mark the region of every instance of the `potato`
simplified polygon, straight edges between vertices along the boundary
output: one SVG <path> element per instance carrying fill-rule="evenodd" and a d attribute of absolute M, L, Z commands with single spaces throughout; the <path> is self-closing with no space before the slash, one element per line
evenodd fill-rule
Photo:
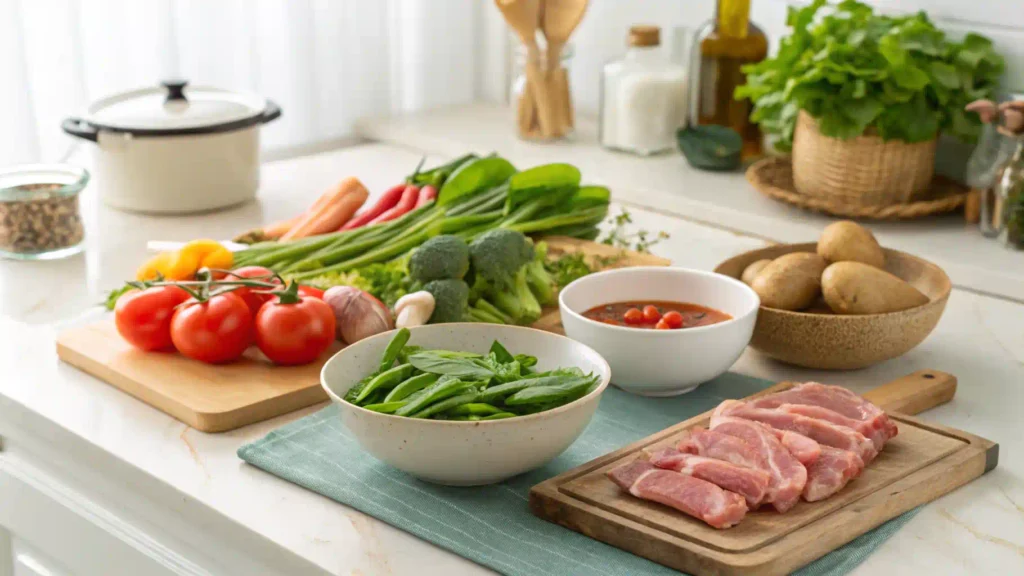
<path fill-rule="evenodd" d="M 905 281 L 887 272 L 860 262 L 838 262 L 828 266 L 822 275 L 821 284 L 825 300 L 833 311 L 839 314 L 875 314 L 899 311 L 922 305 L 928 302 L 929 298 Z"/>
<path fill-rule="evenodd" d="M 772 261 L 768 259 L 763 259 L 754 262 L 747 266 L 742 273 L 741 279 L 745 284 L 753 286 L 754 279 L 761 271 L 766 266 Z"/>
<path fill-rule="evenodd" d="M 811 305 L 820 292 L 820 281 L 821 275 L 826 266 L 824 259 L 817 254 L 801 252 L 786 254 L 774 260 L 764 267 L 753 281 L 752 287 L 761 299 L 761 304 L 767 307 L 785 310 L 801 310 Z"/>
<path fill-rule="evenodd" d="M 884 270 L 885 258 L 882 249 L 870 231 L 852 221 L 839 221 L 831 224 L 824 229 L 817 244 L 817 253 L 829 263 L 848 261 L 860 262 Z"/>

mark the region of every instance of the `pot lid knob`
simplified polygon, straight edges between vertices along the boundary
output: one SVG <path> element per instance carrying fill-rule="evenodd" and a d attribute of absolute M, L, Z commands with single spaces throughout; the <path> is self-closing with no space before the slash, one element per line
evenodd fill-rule
<path fill-rule="evenodd" d="M 184 89 L 188 83 L 188 81 L 179 79 L 169 79 L 161 82 L 161 84 L 167 91 L 165 102 L 180 101 L 185 101 Z"/>

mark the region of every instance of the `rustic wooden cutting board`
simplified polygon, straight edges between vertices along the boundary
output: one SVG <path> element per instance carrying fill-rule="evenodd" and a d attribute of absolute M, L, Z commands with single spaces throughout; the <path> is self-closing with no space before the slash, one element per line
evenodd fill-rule
<path fill-rule="evenodd" d="M 770 510 L 751 512 L 737 527 L 719 531 L 672 509 L 633 497 L 608 480 L 605 472 L 640 456 L 643 450 L 675 445 L 688 427 L 707 426 L 710 412 L 691 419 L 534 486 L 530 495 L 530 509 L 538 516 L 659 563 L 694 575 L 767 576 L 786 574 L 822 556 L 900 514 L 951 491 L 997 466 L 998 444 L 956 429 L 926 423 L 909 415 L 949 401 L 955 393 L 956 379 L 952 375 L 925 369 L 869 392 L 865 397 L 885 409 L 898 424 L 899 432 L 860 476 L 832 498 L 814 503 L 801 502 L 784 515 Z M 794 383 L 781 383 L 754 396 L 759 396 L 791 387 Z"/>
<path fill-rule="evenodd" d="M 241 361 L 228 365 L 213 366 L 194 361 L 174 353 L 149 353 L 136 350 L 120 338 L 111 318 L 98 323 L 72 328 L 57 336 L 57 353 L 62 360 L 114 386 L 197 429 L 206 432 L 223 432 L 278 416 L 328 399 L 319 382 L 320 370 L 331 354 L 325 354 L 321 361 L 298 367 L 275 367 L 252 348 Z M 655 256 L 622 250 L 598 243 L 558 237 L 546 239 L 551 255 L 582 251 L 591 263 L 607 267 L 668 265 L 669 261 Z M 534 326 L 538 328 L 561 333 L 561 322 L 557 308 L 552 308 Z"/>

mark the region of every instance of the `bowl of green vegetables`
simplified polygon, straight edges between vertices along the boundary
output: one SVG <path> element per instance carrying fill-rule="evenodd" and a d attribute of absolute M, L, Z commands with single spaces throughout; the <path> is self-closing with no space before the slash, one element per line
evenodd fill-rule
<path fill-rule="evenodd" d="M 379 460 L 419 478 L 434 483 L 465 486 L 491 484 L 544 465 L 565 450 L 582 433 L 598 407 L 600 396 L 609 383 L 611 372 L 608 363 L 590 347 L 560 335 L 524 327 L 478 323 L 448 323 L 392 331 L 362 340 L 340 351 L 326 363 L 321 372 L 321 384 L 338 408 L 343 423 L 362 447 Z"/>

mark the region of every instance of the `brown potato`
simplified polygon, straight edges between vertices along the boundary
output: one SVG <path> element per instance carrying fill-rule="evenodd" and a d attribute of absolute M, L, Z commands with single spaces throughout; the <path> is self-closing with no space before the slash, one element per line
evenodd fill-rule
<path fill-rule="evenodd" d="M 811 305 L 820 292 L 820 277 L 827 264 L 822 257 L 814 253 L 801 252 L 786 254 L 774 260 L 763 268 L 753 281 L 752 287 L 761 299 L 761 304 L 767 307 L 785 310 L 801 310 Z"/>
<path fill-rule="evenodd" d="M 928 302 L 929 298 L 905 281 L 887 272 L 860 262 L 838 262 L 828 266 L 822 275 L 821 285 L 825 300 L 833 311 L 839 314 L 875 314 L 899 311 L 922 305 Z"/>
<path fill-rule="evenodd" d="M 754 278 L 772 261 L 768 259 L 762 259 L 752 263 L 745 268 L 741 276 L 741 280 L 748 285 L 753 285 Z"/>
<path fill-rule="evenodd" d="M 882 249 L 870 231 L 856 223 L 851 221 L 838 221 L 827 226 L 823 231 L 817 245 L 817 253 L 829 263 L 848 261 L 861 262 L 880 269 L 884 269 L 885 259 Z"/>

